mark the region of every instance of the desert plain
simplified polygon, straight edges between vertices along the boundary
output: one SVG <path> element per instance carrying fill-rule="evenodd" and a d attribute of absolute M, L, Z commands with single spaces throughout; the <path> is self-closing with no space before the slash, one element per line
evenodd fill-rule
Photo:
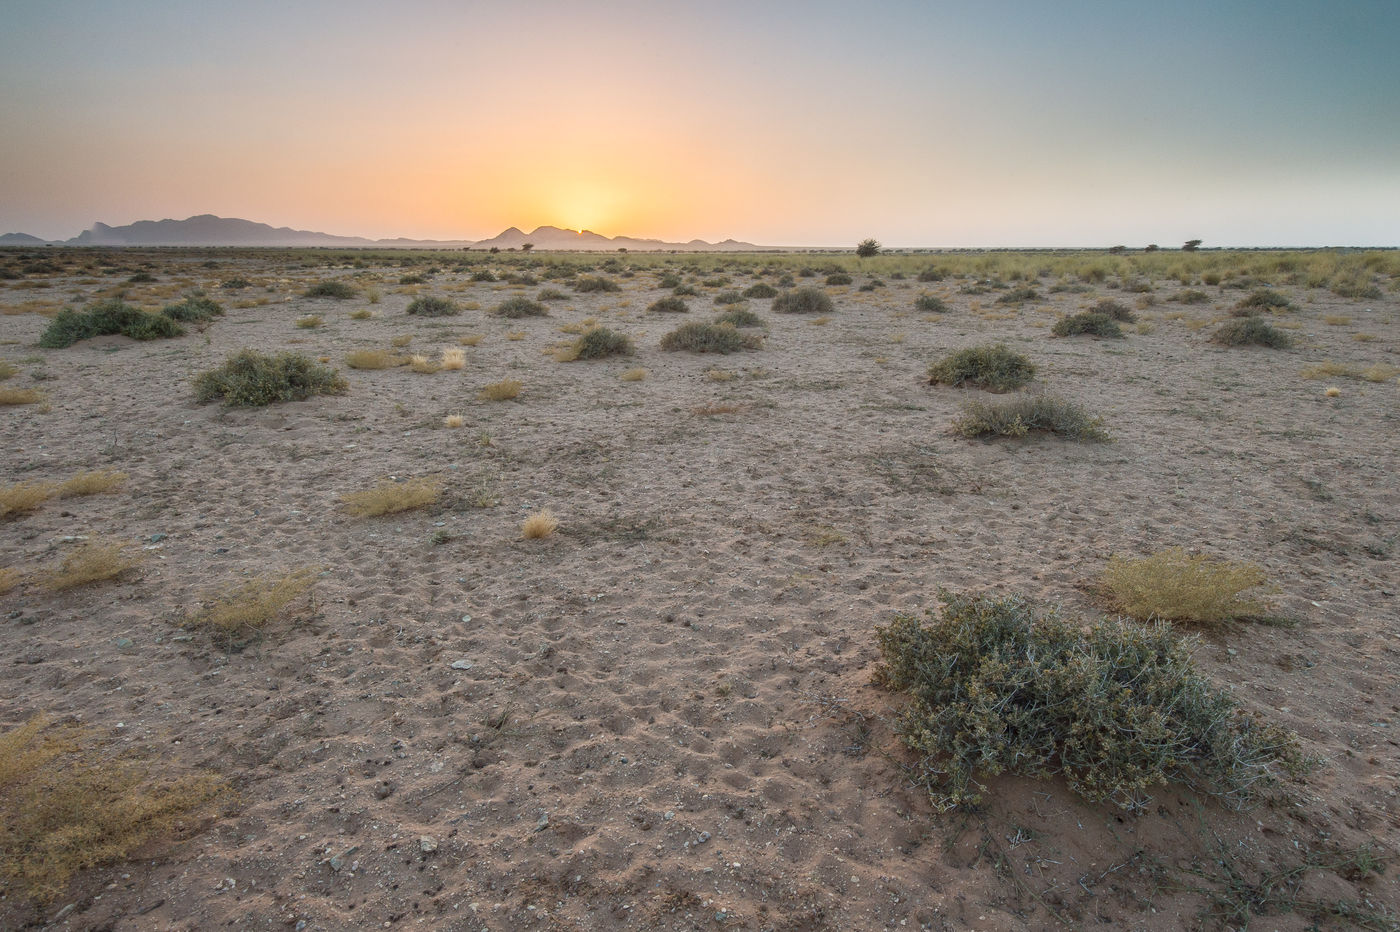
<path fill-rule="evenodd" d="M 205 773 L 224 787 L 210 802 L 122 859 L 83 869 L 42 897 L 6 878 L 0 929 L 574 929 L 915 930 L 1396 928 L 1400 831 L 1400 571 L 1400 260 L 1395 252 L 1050 252 L 718 255 L 52 248 L 0 251 L 0 357 L 13 371 L 0 388 L 37 395 L 0 408 L 3 483 L 61 483 L 90 470 L 125 474 L 104 493 L 53 498 L 0 520 L 0 729 L 76 726 L 101 756 L 143 763 L 152 781 Z M 891 727 L 905 698 L 876 684 L 876 626 L 937 607 L 939 591 L 1023 596 L 1085 621 L 1113 613 L 1099 582 L 1109 561 L 1173 548 L 1258 565 L 1267 578 L 1270 618 L 1181 630 L 1201 670 L 1245 708 L 1296 732 L 1317 765 L 1244 811 L 1169 784 L 1133 811 L 1076 797 L 1060 779 L 991 776 L 982 804 L 942 813 L 910 776 L 913 757 Z M 1106 443 L 1042 435 L 974 440 L 951 429 L 965 403 L 997 396 L 927 382 L 928 365 L 959 348 L 1001 342 L 1035 362 L 1034 383 L 1101 416 Z M 300 353 L 342 372 L 346 392 L 257 408 L 196 402 L 192 381 L 242 349 Z M 103 335 L 51 350 L 36 345 L 57 312 L 116 295 L 152 311 L 199 289 L 225 313 L 170 340 Z M 762 347 L 724 355 L 661 350 L 667 331 L 727 311 L 715 298 L 759 284 L 820 287 L 834 302 L 830 314 L 773 314 L 769 297 L 738 300 L 761 318 Z M 315 583 L 263 629 L 230 642 L 190 622 L 233 586 L 299 570 Z M 1266 288 L 1290 303 L 1265 315 L 1293 341 L 1290 349 L 1211 343 L 1237 303 Z M 113 578 L 55 592 L 47 574 L 92 538 L 123 543 L 136 565 Z M 369 518 L 350 513 L 343 497 L 401 480 L 429 482 L 439 493 L 423 507 Z M 1121 339 L 1051 335 L 1054 322 L 1109 298 L 1134 309 Z M 594 323 L 632 338 L 635 355 L 567 362 L 569 343 Z M 547 316 L 500 320 L 493 308 L 547 290 Z M 430 364 L 350 369 L 348 354 L 377 350 Z M 434 318 L 404 313 L 412 300 L 447 298 L 460 313 Z M 688 292 L 684 314 L 647 311 L 675 282 Z M 547 537 L 524 538 L 522 522 L 547 509 L 559 524 Z M 348 299 L 306 296 L 330 280 L 351 286 Z M 484 387 L 516 379 L 516 398 L 485 400 Z M 580 274 L 609 280 L 617 291 L 578 291 Z M 444 350 L 461 351 L 462 368 L 436 369 Z"/>

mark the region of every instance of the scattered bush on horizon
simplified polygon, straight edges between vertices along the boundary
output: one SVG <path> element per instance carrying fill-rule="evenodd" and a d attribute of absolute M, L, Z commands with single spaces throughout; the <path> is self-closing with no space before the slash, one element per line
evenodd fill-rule
<path fill-rule="evenodd" d="M 347 282 L 336 280 L 331 280 L 317 283 L 309 287 L 304 294 L 307 298 L 330 298 L 340 300 L 352 298 L 356 293 L 356 288 Z"/>
<path fill-rule="evenodd" d="M 1263 586 L 1268 580 L 1261 567 L 1187 552 L 1177 547 L 1163 550 L 1147 558 L 1131 559 L 1112 556 L 1102 578 L 1103 585 L 1116 610 L 1140 620 L 1158 620 L 1212 625 L 1267 612 L 1270 606 L 1262 600 L 1242 597 L 1242 593 Z"/>
<path fill-rule="evenodd" d="M 1073 315 L 1061 317 L 1052 327 L 1052 332 L 1055 336 L 1064 337 L 1081 334 L 1087 334 L 1110 338 L 1123 338 L 1123 333 L 1117 322 L 1108 315 L 1085 311 Z"/>
<path fill-rule="evenodd" d="M 371 489 L 342 495 L 340 500 L 346 512 L 355 517 L 375 517 L 425 507 L 436 502 L 444 485 L 441 479 L 433 477 L 419 477 L 405 480 L 384 479 Z"/>
<path fill-rule="evenodd" d="M 316 395 L 340 395 L 348 391 L 348 384 L 343 376 L 331 369 L 316 364 L 308 357 L 300 354 L 284 353 L 272 356 L 246 349 L 229 357 L 221 367 L 199 374 L 194 381 L 196 399 L 202 404 L 219 398 L 228 407 L 252 407 L 297 400 L 304 400 Z"/>
<path fill-rule="evenodd" d="M 1027 356 L 1013 351 L 1003 344 L 993 344 L 966 348 L 953 353 L 932 364 L 928 371 L 928 383 L 955 386 L 967 385 L 993 392 L 1007 392 L 1021 387 L 1033 378 L 1036 368 Z"/>
<path fill-rule="evenodd" d="M 953 429 L 963 436 L 970 438 L 993 436 L 1020 437 L 1032 432 L 1050 433 L 1081 441 L 1107 441 L 1109 437 L 1102 427 L 1102 419 L 1089 414 L 1073 402 L 1055 395 L 1036 394 L 1021 396 L 993 403 L 970 401 L 964 405 L 963 414 L 953 422 Z"/>
<path fill-rule="evenodd" d="M 545 306 L 522 296 L 515 296 L 504 301 L 489 313 L 494 316 L 509 319 L 519 319 L 527 317 L 548 316 L 548 311 Z"/>
<path fill-rule="evenodd" d="M 829 314 L 835 310 L 832 299 L 819 288 L 807 286 L 780 293 L 773 301 L 772 312 L 779 313 Z"/>
<path fill-rule="evenodd" d="M 1257 315 L 1252 315 L 1227 321 L 1219 327 L 1211 337 L 1211 342 L 1226 346 L 1259 345 L 1272 348 L 1283 349 L 1291 347 L 1293 342 L 1290 336 L 1267 323 Z"/>
<path fill-rule="evenodd" d="M 214 802 L 228 790 L 227 782 L 210 773 L 177 775 L 129 751 L 116 751 L 99 740 L 91 729 L 76 724 L 55 724 L 39 714 L 0 734 L 0 892 L 45 907 L 65 893 L 72 878 L 83 869 L 121 862 L 150 849 L 155 842 L 172 841 L 198 827 Z"/>
<path fill-rule="evenodd" d="M 453 316 L 460 313 L 461 309 L 451 300 L 435 296 L 426 296 L 413 299 L 406 309 L 406 314 L 427 317 Z"/>
<path fill-rule="evenodd" d="M 1086 628 L 1051 611 L 1038 613 L 1026 599 L 1014 596 L 1000 599 L 955 596 L 940 591 L 941 612 L 929 610 L 926 623 L 905 614 L 875 632 L 882 658 L 876 682 L 911 697 L 894 730 L 918 757 L 914 771 L 938 810 L 979 803 L 986 788 L 977 778 L 1009 773 L 1040 779 L 1063 775 L 1072 791 L 1089 801 L 1109 801 L 1128 810 L 1141 809 L 1153 787 L 1177 782 L 1238 808 L 1255 803 L 1284 775 L 1299 776 L 1310 767 L 1296 735 L 1241 708 L 1228 691 L 1218 688 L 1194 666 L 1190 640 L 1177 637 L 1166 624 L 1144 625 L 1125 620 L 1101 620 Z"/>
<path fill-rule="evenodd" d="M 732 325 L 703 322 L 690 322 L 663 336 L 660 345 L 663 350 L 727 354 L 747 349 L 759 349 L 762 345 L 762 338 L 756 334 L 744 334 Z"/>
<path fill-rule="evenodd" d="M 102 335 L 122 335 L 141 341 L 182 336 L 185 331 L 176 321 L 162 314 L 148 312 L 124 303 L 120 298 L 111 298 L 89 306 L 85 312 L 64 308 L 53 319 L 38 341 L 39 346 L 46 348 L 66 348 L 79 341 Z"/>
<path fill-rule="evenodd" d="M 282 574 L 263 574 L 227 588 L 211 596 L 200 611 L 186 618 L 184 627 L 208 630 L 216 643 L 222 648 L 229 650 L 239 649 L 258 637 L 272 623 L 282 617 L 290 604 L 309 594 L 314 586 L 318 570 L 309 567 Z"/>

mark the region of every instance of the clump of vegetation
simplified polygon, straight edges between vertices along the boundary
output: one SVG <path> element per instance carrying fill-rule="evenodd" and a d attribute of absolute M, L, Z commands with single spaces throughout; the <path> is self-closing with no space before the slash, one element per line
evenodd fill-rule
<path fill-rule="evenodd" d="M 530 516 L 522 523 L 522 538 L 527 539 L 542 539 L 550 536 L 557 530 L 559 523 L 553 512 L 548 509 L 544 509 Z"/>
<path fill-rule="evenodd" d="M 735 326 L 703 322 L 686 323 L 663 337 L 660 344 L 663 350 L 726 354 L 747 349 L 760 349 L 762 344 L 760 335 L 741 333 Z"/>
<path fill-rule="evenodd" d="M 1292 346 L 1292 340 L 1289 335 L 1267 323 L 1258 316 L 1248 316 L 1227 321 L 1218 328 L 1210 338 L 1212 342 L 1226 346 L 1259 345 L 1283 350 Z"/>
<path fill-rule="evenodd" d="M 17 483 L 0 488 L 0 519 L 8 519 L 33 512 L 46 501 L 54 497 L 58 492 L 58 485 L 50 482 L 35 481 Z"/>
<path fill-rule="evenodd" d="M 473 282 L 480 282 L 491 283 L 497 281 L 497 277 L 491 269 L 478 269 L 471 274 L 470 279 Z"/>
<path fill-rule="evenodd" d="M 427 356 L 420 354 L 414 354 L 410 356 L 409 365 L 410 370 L 419 374 L 435 374 L 440 371 L 442 367 L 438 361 L 429 359 Z"/>
<path fill-rule="evenodd" d="M 373 318 L 374 314 L 368 309 L 358 309 L 348 314 L 348 318 L 355 320 L 365 320 Z"/>
<path fill-rule="evenodd" d="M 630 356 L 635 354 L 635 348 L 631 338 L 604 327 L 594 327 L 584 332 L 572 345 L 571 350 L 572 358 L 584 360 L 603 358 L 611 356 Z"/>
<path fill-rule="evenodd" d="M 128 474 L 113 470 L 92 470 L 79 473 L 58 485 L 57 493 L 61 498 L 78 497 L 109 492 L 122 484 L 128 478 Z"/>
<path fill-rule="evenodd" d="M 212 774 L 173 775 L 164 767 L 156 768 L 133 754 L 114 751 L 97 740 L 91 731 L 72 724 L 55 725 L 38 715 L 21 725 L 0 734 L 0 891 L 46 906 L 64 893 L 72 877 L 83 869 L 122 861 L 160 841 L 173 840 L 197 824 L 228 787 L 223 780 Z"/>
<path fill-rule="evenodd" d="M 1277 292 L 1267 289 L 1258 289 L 1237 303 L 1234 309 L 1240 316 L 1268 312 L 1281 312 L 1294 309 L 1292 304 L 1287 298 Z"/>
<path fill-rule="evenodd" d="M 828 275 L 825 280 L 826 286 L 840 286 L 852 284 L 853 280 L 852 276 L 843 272 L 836 272 Z"/>
<path fill-rule="evenodd" d="M 1010 290 L 998 297 L 997 303 L 1005 305 L 1022 303 L 1041 300 L 1040 294 L 1033 287 L 1023 287 Z"/>
<path fill-rule="evenodd" d="M 1123 338 L 1123 333 L 1117 322 L 1108 315 L 1087 311 L 1073 315 L 1061 317 L 1052 328 L 1052 334 L 1062 337 L 1081 334 L 1089 334 L 1102 337 L 1115 338 Z"/>
<path fill-rule="evenodd" d="M 818 288 L 808 286 L 783 292 L 774 299 L 771 309 L 776 313 L 830 314 L 835 310 L 831 297 Z"/>
<path fill-rule="evenodd" d="M 141 341 L 182 336 L 185 332 L 176 321 L 165 315 L 147 312 L 125 303 L 116 297 L 91 305 L 85 312 L 65 308 L 55 316 L 38 341 L 39 345 L 46 348 L 65 348 L 79 341 L 97 336 L 120 334 Z"/>
<path fill-rule="evenodd" d="M 316 329 L 324 325 L 324 319 L 319 315 L 306 315 L 296 319 L 295 326 L 300 329 Z"/>
<path fill-rule="evenodd" d="M 737 291 L 730 290 L 719 293 L 714 299 L 714 303 L 718 305 L 736 305 L 745 303 L 745 299 L 743 295 Z"/>
<path fill-rule="evenodd" d="M 1137 316 L 1133 310 L 1120 302 L 1109 299 L 1104 299 L 1099 301 L 1089 309 L 1089 313 L 1102 315 L 1119 322 L 1136 322 Z"/>
<path fill-rule="evenodd" d="M 465 369 L 465 355 L 464 351 L 458 348 L 444 348 L 441 353 L 441 358 L 439 364 L 441 369 L 454 371 Z"/>
<path fill-rule="evenodd" d="M 921 757 L 915 769 L 936 807 L 946 809 L 978 802 L 985 787 L 976 778 L 1006 772 L 1040 778 L 1063 775 L 1072 791 L 1091 801 L 1111 801 L 1125 809 L 1141 808 L 1153 787 L 1178 782 L 1237 806 L 1252 804 L 1283 775 L 1301 775 L 1309 766 L 1296 735 L 1246 711 L 1196 669 L 1189 646 L 1165 625 L 1146 626 L 1123 620 L 1103 620 L 1085 628 L 1050 611 L 1039 615 L 1024 598 L 970 598 L 941 593 L 942 613 L 929 612 L 927 624 L 904 614 L 875 632 L 883 658 L 876 677 L 886 687 L 908 693 L 912 701 L 895 726 L 905 744 Z"/>
<path fill-rule="evenodd" d="M 304 296 L 312 298 L 329 298 L 341 300 L 354 297 L 356 293 L 355 287 L 349 283 L 337 280 L 318 282 L 307 289 Z"/>
<path fill-rule="evenodd" d="M 264 574 L 225 589 L 208 599 L 201 611 L 188 617 L 185 622 L 186 627 L 208 630 L 220 646 L 229 649 L 241 647 L 257 637 L 272 623 L 282 617 L 289 605 L 311 592 L 318 571 L 313 568 L 303 568 L 284 574 Z"/>
<path fill-rule="evenodd" d="M 45 397 L 41 391 L 30 389 L 22 389 L 0 388 L 0 406 L 9 406 L 33 404 L 43 401 Z"/>
<path fill-rule="evenodd" d="M 921 283 L 941 282 L 946 278 L 946 273 L 941 269 L 934 267 L 930 267 L 922 270 L 917 275 L 916 280 Z"/>
<path fill-rule="evenodd" d="M 1260 566 L 1187 553 L 1183 548 L 1169 548 L 1146 558 L 1138 559 L 1111 558 L 1103 577 L 1103 585 L 1117 610 L 1136 618 L 1211 625 L 1268 612 L 1269 606 L 1262 600 L 1242 597 L 1242 593 L 1263 586 L 1268 579 Z"/>
<path fill-rule="evenodd" d="M 1209 294 L 1203 291 L 1196 289 L 1185 289 L 1169 299 L 1174 302 L 1189 305 L 1197 305 L 1209 303 L 1211 299 Z"/>
<path fill-rule="evenodd" d="M 1008 348 L 1004 343 L 964 348 L 929 366 L 928 375 L 930 384 L 944 384 L 954 386 L 968 385 L 994 392 L 1007 392 L 1021 387 L 1033 378 L 1036 368 L 1029 358 Z"/>
<path fill-rule="evenodd" d="M 619 375 L 620 380 L 629 382 L 644 381 L 647 375 L 647 370 L 643 368 L 634 368 L 625 371 Z"/>
<path fill-rule="evenodd" d="M 697 296 L 700 294 L 699 290 L 693 286 L 688 284 L 681 284 L 674 287 L 672 291 L 673 295 L 680 297 Z"/>
<path fill-rule="evenodd" d="M 603 276 L 580 275 L 574 284 L 575 291 L 582 293 L 609 292 L 617 292 L 621 290 L 621 286 L 616 282 Z"/>
<path fill-rule="evenodd" d="M 648 313 L 685 313 L 690 309 L 681 297 L 673 295 L 661 298 L 651 303 L 646 309 Z"/>
<path fill-rule="evenodd" d="M 1355 365 L 1330 361 L 1303 368 L 1301 376 L 1308 380 L 1338 377 L 1355 379 L 1378 383 L 1388 382 L 1400 375 L 1400 369 L 1384 364 L 1378 364 L 1363 368 Z"/>
<path fill-rule="evenodd" d="M 1005 436 L 1018 437 L 1033 432 L 1053 433 L 1070 439 L 1088 441 L 1103 441 L 1110 439 L 1102 426 L 1102 419 L 1091 415 L 1074 402 L 1054 395 L 1038 394 L 1018 397 L 995 403 L 971 402 L 965 403 L 963 414 L 953 424 L 954 430 L 965 437 Z"/>
<path fill-rule="evenodd" d="M 756 299 L 767 299 L 775 297 L 778 293 L 777 289 L 772 286 L 765 283 L 759 282 L 744 290 L 742 293 L 744 297 Z"/>
<path fill-rule="evenodd" d="M 715 320 L 716 324 L 726 324 L 736 327 L 763 327 L 763 321 L 756 313 L 742 309 L 733 309 L 717 316 Z"/>
<path fill-rule="evenodd" d="M 403 357 L 397 354 L 382 350 L 357 350 L 347 354 L 345 358 L 346 364 L 349 368 L 364 370 L 380 370 L 403 365 L 405 361 Z"/>
<path fill-rule="evenodd" d="M 141 557 L 129 555 L 130 544 L 118 541 L 109 541 L 93 538 L 80 543 L 64 557 L 59 566 L 44 577 L 44 585 L 51 590 L 60 591 L 114 579 L 140 565 Z"/>
<path fill-rule="evenodd" d="M 357 517 L 373 517 L 396 513 L 428 506 L 437 501 L 443 487 L 443 480 L 432 477 L 420 477 L 412 479 L 397 480 L 387 479 L 379 482 L 374 488 L 341 496 L 341 501 L 347 514 Z"/>
<path fill-rule="evenodd" d="M 406 313 L 412 315 L 430 317 L 452 316 L 460 313 L 460 308 L 451 300 L 435 296 L 415 298 L 407 307 Z"/>
<path fill-rule="evenodd" d="M 222 316 L 224 312 L 223 308 L 216 302 L 201 295 L 191 295 L 181 302 L 167 305 L 161 311 L 162 315 L 179 322 L 186 323 L 205 323 L 217 316 Z"/>
<path fill-rule="evenodd" d="M 246 279 L 240 278 L 231 278 L 221 282 L 220 287 L 224 289 L 233 290 L 245 289 L 251 287 L 252 283 Z"/>
<path fill-rule="evenodd" d="M 481 400 L 494 401 L 512 400 L 519 395 L 523 387 L 522 381 L 510 378 L 484 386 L 478 396 Z"/>
<path fill-rule="evenodd" d="M 231 356 L 220 368 L 201 373 L 194 381 L 196 399 L 202 404 L 220 398 L 226 406 L 235 407 L 265 406 L 274 403 L 307 399 L 316 395 L 338 395 L 348 391 L 348 384 L 342 375 L 331 369 L 316 364 L 308 357 L 300 354 L 284 353 L 273 356 L 246 349 Z"/>
<path fill-rule="evenodd" d="M 945 301 L 935 296 L 926 294 L 922 294 L 915 299 L 914 305 L 917 310 L 925 312 L 938 313 L 944 313 L 948 311 L 949 307 Z"/>
<path fill-rule="evenodd" d="M 563 292 L 553 288 L 543 288 L 537 296 L 537 301 L 543 302 L 546 301 L 564 301 L 568 300 L 568 296 Z"/>
<path fill-rule="evenodd" d="M 507 299 L 490 312 L 494 316 L 509 319 L 518 319 L 527 317 L 548 316 L 548 311 L 545 306 L 522 296 L 517 296 Z"/>

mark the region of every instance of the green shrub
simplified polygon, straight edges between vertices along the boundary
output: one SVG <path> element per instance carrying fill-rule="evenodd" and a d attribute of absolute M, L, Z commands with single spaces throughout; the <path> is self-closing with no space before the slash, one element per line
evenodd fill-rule
<path fill-rule="evenodd" d="M 581 275 L 576 281 L 574 285 L 575 290 L 580 293 L 611 292 L 617 292 L 621 290 L 621 286 L 614 281 L 603 276 Z"/>
<path fill-rule="evenodd" d="M 657 300 L 647 307 L 647 312 L 666 313 L 687 313 L 689 309 L 684 300 L 678 296 L 672 295 Z"/>
<path fill-rule="evenodd" d="M 1118 610 L 1135 618 L 1190 622 L 1209 625 L 1266 612 L 1269 606 L 1261 600 L 1241 598 L 1243 592 L 1263 586 L 1267 578 L 1260 566 L 1210 558 L 1203 554 L 1190 554 L 1180 548 L 1170 548 L 1145 558 L 1131 560 L 1112 556 L 1103 577 L 1103 584 Z"/>
<path fill-rule="evenodd" d="M 473 272 L 469 279 L 473 282 L 485 282 L 489 283 L 497 281 L 497 276 L 489 269 L 480 269 Z"/>
<path fill-rule="evenodd" d="M 690 322 L 663 336 L 660 344 L 662 349 L 670 351 L 682 350 L 699 353 L 713 353 L 726 354 L 746 349 L 761 349 L 761 337 L 755 334 L 744 334 L 731 325 L 700 322 Z"/>
<path fill-rule="evenodd" d="M 618 355 L 632 356 L 636 352 L 632 340 L 627 336 L 602 327 L 595 327 L 584 332 L 574 343 L 572 347 L 573 359 L 595 359 Z"/>
<path fill-rule="evenodd" d="M 772 310 L 777 313 L 798 313 L 829 314 L 835 309 L 830 297 L 817 287 L 804 287 L 781 293 L 773 301 Z"/>
<path fill-rule="evenodd" d="M 1211 299 L 1209 294 L 1203 291 L 1196 289 L 1186 289 L 1168 299 L 1179 304 L 1196 305 L 1208 303 Z"/>
<path fill-rule="evenodd" d="M 1136 322 L 1137 316 L 1133 310 L 1120 302 L 1109 299 L 1102 299 L 1089 309 L 1089 313 L 1102 315 L 1119 322 Z"/>
<path fill-rule="evenodd" d="M 921 757 L 915 772 L 940 810 L 978 802 L 984 789 L 976 777 L 1006 772 L 1038 778 L 1063 774 L 1071 790 L 1090 801 L 1109 800 L 1124 808 L 1140 809 L 1152 787 L 1178 782 L 1239 807 L 1256 801 L 1282 774 L 1299 775 L 1309 767 L 1296 735 L 1241 709 L 1228 692 L 1214 686 L 1194 665 L 1188 640 L 1178 639 L 1166 625 L 1146 626 L 1126 621 L 1099 621 L 1086 629 L 1051 612 L 1038 615 L 1026 600 L 958 597 L 941 592 L 942 614 L 929 611 L 927 624 L 904 614 L 875 633 L 883 658 L 876 679 L 888 688 L 908 693 L 911 701 L 895 725 L 904 743 Z"/>
<path fill-rule="evenodd" d="M 1036 301 L 1042 299 L 1039 294 L 1033 287 L 1022 287 L 1013 289 L 998 297 L 997 304 L 1018 304 L 1030 301 Z"/>
<path fill-rule="evenodd" d="M 408 274 L 399 278 L 399 285 L 419 285 L 426 284 L 427 280 L 425 276 L 421 274 Z"/>
<path fill-rule="evenodd" d="M 957 386 L 965 384 L 995 392 L 1005 392 L 1019 388 L 1031 380 L 1036 372 L 1036 366 L 1024 355 L 1013 351 L 1003 344 L 964 348 L 929 366 L 928 375 L 930 384 L 943 384 Z"/>
<path fill-rule="evenodd" d="M 547 287 L 541 290 L 537 296 L 536 300 L 540 302 L 549 301 L 564 301 L 568 300 L 568 296 L 562 292 L 556 289 Z"/>
<path fill-rule="evenodd" d="M 945 301 L 935 296 L 924 294 L 915 299 L 914 305 L 917 310 L 926 312 L 941 313 L 947 312 L 949 308 Z"/>
<path fill-rule="evenodd" d="M 965 403 L 963 415 L 954 422 L 953 428 L 965 437 L 1004 436 L 1020 437 L 1033 431 L 1052 433 L 1077 440 L 1101 441 L 1109 439 L 1102 427 L 1102 419 L 1090 415 L 1075 403 L 1054 395 L 1028 395 L 994 403 L 972 402 Z"/>
<path fill-rule="evenodd" d="M 407 307 L 406 314 L 430 317 L 452 316 L 460 313 L 460 308 L 451 300 L 435 296 L 415 298 Z"/>
<path fill-rule="evenodd" d="M 335 280 L 318 283 L 310 287 L 305 293 L 306 297 L 316 298 L 320 297 L 338 299 L 349 299 L 357 293 L 354 286 L 346 282 Z"/>
<path fill-rule="evenodd" d="M 191 295 L 182 302 L 168 305 L 162 309 L 161 313 L 168 318 L 180 322 L 202 323 L 224 314 L 224 310 L 219 304 L 208 298 L 201 295 Z"/>
<path fill-rule="evenodd" d="M 1090 334 L 1103 337 L 1116 338 L 1123 338 L 1123 333 L 1117 322 L 1107 315 L 1087 311 L 1061 318 L 1053 325 L 1052 332 L 1055 336 L 1063 337 L 1079 334 Z"/>
<path fill-rule="evenodd" d="M 676 273 L 665 273 L 658 279 L 658 287 L 666 289 L 673 289 L 683 284 L 681 279 Z"/>
<path fill-rule="evenodd" d="M 835 286 L 848 285 L 852 284 L 853 280 L 852 276 L 843 272 L 829 274 L 825 280 L 825 284 L 829 286 Z"/>
<path fill-rule="evenodd" d="M 348 390 L 348 383 L 340 374 L 331 369 L 317 365 L 308 357 L 299 354 L 285 353 L 272 356 L 246 349 L 233 355 L 219 368 L 201 374 L 194 379 L 196 399 L 202 403 L 221 398 L 226 406 L 263 406 L 278 402 L 306 399 L 314 395 L 340 395 Z"/>
<path fill-rule="evenodd" d="M 777 289 L 765 283 L 760 282 L 753 285 L 742 292 L 744 297 L 758 299 L 767 299 L 775 297 L 778 293 Z"/>
<path fill-rule="evenodd" d="M 1266 312 L 1279 312 L 1295 309 L 1285 296 L 1268 289 L 1260 289 L 1253 292 L 1247 297 L 1239 301 L 1235 306 L 1235 310 L 1251 314 Z"/>
<path fill-rule="evenodd" d="M 535 316 L 547 316 L 549 311 L 542 305 L 522 296 L 515 296 L 504 301 L 489 313 L 495 316 L 510 319 L 517 319 Z"/>
<path fill-rule="evenodd" d="M 47 348 L 65 348 L 78 341 L 101 335 L 121 334 L 137 340 L 179 337 L 186 331 L 168 316 L 146 312 L 123 302 L 118 298 L 111 298 L 90 306 L 85 312 L 65 308 L 56 315 L 39 339 L 39 346 Z"/>
<path fill-rule="evenodd" d="M 940 282 L 945 279 L 946 273 L 942 270 L 934 267 L 930 267 L 920 271 L 917 276 L 917 281 L 921 283 Z"/>
<path fill-rule="evenodd" d="M 1367 300 L 1379 300 L 1383 298 L 1383 292 L 1376 284 L 1355 279 L 1334 282 L 1331 286 L 1331 291 L 1340 297 L 1348 299 Z"/>
<path fill-rule="evenodd" d="M 718 305 L 735 305 L 744 303 L 746 299 L 737 291 L 730 290 L 722 292 L 715 297 L 714 303 Z"/>
<path fill-rule="evenodd" d="M 1257 316 L 1248 316 L 1227 321 L 1212 334 L 1211 341 L 1225 346 L 1258 345 L 1282 349 L 1291 347 L 1292 341 L 1288 334 L 1270 325 Z"/>
<path fill-rule="evenodd" d="M 764 326 L 762 319 L 756 313 L 743 309 L 734 309 L 716 317 L 715 324 L 727 324 L 734 327 L 760 327 Z"/>
<path fill-rule="evenodd" d="M 699 290 L 692 286 L 687 284 L 680 284 L 673 288 L 673 295 L 678 297 L 697 296 L 700 294 Z"/>

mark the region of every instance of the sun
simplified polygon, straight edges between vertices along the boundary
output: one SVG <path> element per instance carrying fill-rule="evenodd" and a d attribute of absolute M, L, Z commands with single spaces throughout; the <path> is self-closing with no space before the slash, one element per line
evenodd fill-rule
<path fill-rule="evenodd" d="M 575 182 L 562 187 L 552 200 L 552 207 L 560 223 L 567 228 L 582 231 L 604 232 L 616 222 L 621 198 L 612 187 L 595 182 Z"/>

